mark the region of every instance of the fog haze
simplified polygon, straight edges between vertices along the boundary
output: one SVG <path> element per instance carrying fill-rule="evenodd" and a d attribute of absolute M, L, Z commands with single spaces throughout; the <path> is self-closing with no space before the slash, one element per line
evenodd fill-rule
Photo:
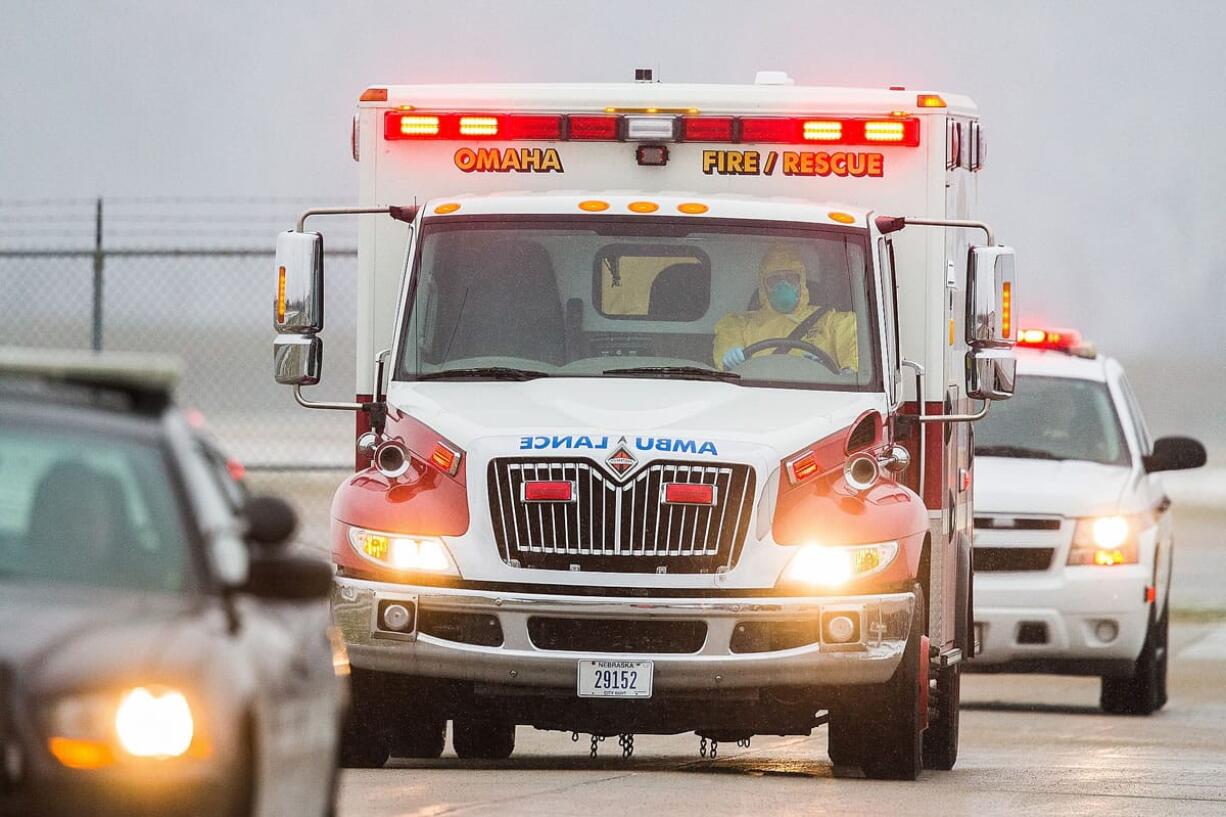
<path fill-rule="evenodd" d="M 0 199 L 108 195 L 298 195 L 348 200 L 356 197 L 356 167 L 347 153 L 349 122 L 358 93 L 369 84 L 403 82 L 628 80 L 637 66 L 652 66 L 664 82 L 747 82 L 758 69 L 786 69 L 799 83 L 931 89 L 967 93 L 979 103 L 989 142 L 988 162 L 980 181 L 982 212 L 1019 254 L 1025 314 L 1034 321 L 1079 327 L 1103 347 L 1149 373 L 1147 402 L 1176 399 L 1164 416 L 1175 419 L 1224 394 L 1217 352 L 1226 336 L 1221 310 L 1226 204 L 1226 105 L 1222 105 L 1222 36 L 1226 31 L 1226 3 L 911 2 L 856 4 L 764 2 L 364 3 L 71 2 L 0 0 Z M 1195 399 L 1178 391 L 1191 360 L 1214 366 Z"/>

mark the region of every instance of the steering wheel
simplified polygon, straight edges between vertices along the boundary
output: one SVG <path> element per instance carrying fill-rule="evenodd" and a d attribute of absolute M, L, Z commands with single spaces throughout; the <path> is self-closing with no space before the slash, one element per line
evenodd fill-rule
<path fill-rule="evenodd" d="M 771 348 L 780 349 L 797 349 L 810 355 L 834 374 L 841 374 L 841 369 L 829 354 L 813 344 L 806 341 L 786 338 L 778 338 L 759 341 L 744 347 L 743 352 L 747 361 L 760 351 Z"/>

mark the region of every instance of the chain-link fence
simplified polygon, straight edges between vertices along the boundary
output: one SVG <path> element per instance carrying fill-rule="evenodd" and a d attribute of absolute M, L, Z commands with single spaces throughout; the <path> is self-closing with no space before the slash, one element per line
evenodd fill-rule
<path fill-rule="evenodd" d="M 160 352 L 177 355 L 186 363 L 179 402 L 199 410 L 230 453 L 244 462 L 257 488 L 277 491 L 296 501 L 304 518 L 304 540 L 322 546 L 331 492 L 352 462 L 353 415 L 341 412 L 308 411 L 295 405 L 290 390 L 275 383 L 272 376 L 272 317 L 275 233 L 291 225 L 298 211 L 312 204 L 335 204 L 338 200 L 129 198 L 112 200 L 0 200 L 0 345 Z M 355 376 L 356 252 L 355 224 L 328 223 L 327 250 L 325 265 L 327 288 L 324 382 L 310 393 L 319 400 L 353 400 Z"/>

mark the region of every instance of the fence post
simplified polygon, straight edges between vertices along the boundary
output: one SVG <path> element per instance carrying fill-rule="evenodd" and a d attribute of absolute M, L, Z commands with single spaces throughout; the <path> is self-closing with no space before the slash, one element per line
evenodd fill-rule
<path fill-rule="evenodd" d="M 102 351 L 103 310 L 104 257 L 103 250 L 103 198 L 99 196 L 96 200 L 95 225 L 95 244 L 93 258 L 93 289 L 92 312 L 92 343 L 91 348 L 95 351 Z"/>

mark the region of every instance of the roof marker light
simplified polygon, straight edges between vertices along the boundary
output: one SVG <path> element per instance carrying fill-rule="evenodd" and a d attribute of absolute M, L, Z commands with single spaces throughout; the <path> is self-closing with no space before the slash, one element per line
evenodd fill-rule
<path fill-rule="evenodd" d="M 433 213 L 440 215 L 444 215 L 456 212 L 462 207 L 459 203 L 452 202 L 441 204 L 435 207 Z"/>
<path fill-rule="evenodd" d="M 588 212 L 601 212 L 607 210 L 609 206 L 608 202 L 597 200 L 586 200 L 578 203 L 578 208 Z"/>
<path fill-rule="evenodd" d="M 917 97 L 917 107 L 926 108 L 941 108 L 946 107 L 946 103 L 940 95 L 934 94 L 919 94 Z"/>
<path fill-rule="evenodd" d="M 654 202 L 646 201 L 636 201 L 628 203 L 627 207 L 631 212 L 640 213 L 651 213 L 655 212 L 659 209 L 659 205 Z"/>
<path fill-rule="evenodd" d="M 708 212 L 709 208 L 707 205 L 697 202 L 684 202 L 677 205 L 677 211 L 685 214 L 698 215 Z"/>
<path fill-rule="evenodd" d="M 388 99 L 388 88 L 376 88 L 372 87 L 365 90 L 360 96 L 359 101 L 366 102 L 386 102 Z"/>
<path fill-rule="evenodd" d="M 827 214 L 829 219 L 838 223 L 845 224 L 854 224 L 856 219 L 853 215 L 844 212 L 834 211 Z"/>

